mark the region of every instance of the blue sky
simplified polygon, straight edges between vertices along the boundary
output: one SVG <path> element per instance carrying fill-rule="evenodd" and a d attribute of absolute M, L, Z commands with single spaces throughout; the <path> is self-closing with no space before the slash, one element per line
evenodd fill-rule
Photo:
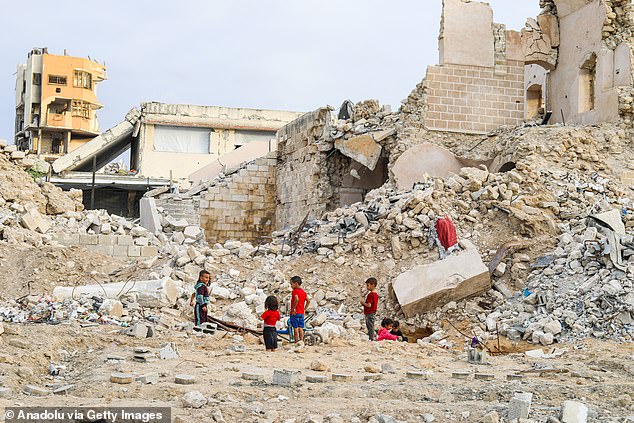
<path fill-rule="evenodd" d="M 437 62 L 437 39 L 442 0 L 399 0 L 388 2 L 381 0 L 153 0 L 110 0 L 99 4 L 76 0 L 28 0 L 21 2 L 3 2 L 0 21 L 0 137 L 12 141 L 15 106 L 15 70 L 17 64 L 25 61 L 28 51 L 34 47 L 48 47 L 50 53 L 61 54 L 65 48 L 71 55 L 91 57 L 107 64 L 109 79 L 98 86 L 98 97 L 105 106 L 99 113 L 100 126 L 103 131 L 120 121 L 128 110 L 144 101 L 151 101 L 307 111 L 326 104 L 337 106 L 346 98 L 356 101 L 368 98 L 376 98 L 395 109 L 424 76 L 426 67 Z M 539 14 L 538 0 L 491 0 L 495 21 L 514 29 L 522 28 L 526 18 Z"/>

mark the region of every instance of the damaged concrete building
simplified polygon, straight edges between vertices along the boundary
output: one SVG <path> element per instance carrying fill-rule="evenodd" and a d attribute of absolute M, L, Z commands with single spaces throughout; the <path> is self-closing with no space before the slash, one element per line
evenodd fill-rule
<path fill-rule="evenodd" d="M 460 158 L 441 146 L 450 137 L 453 143 L 477 143 L 483 135 L 504 127 L 515 127 L 536 119 L 543 123 L 595 123 L 621 121 L 630 126 L 632 71 L 630 56 L 631 4 L 625 1 L 585 0 L 544 1 L 542 13 L 535 19 L 528 19 L 526 27 L 520 31 L 507 30 L 505 25 L 494 23 L 492 10 L 489 4 L 464 0 L 444 0 L 439 41 L 439 64 L 428 67 L 426 76 L 403 103 L 399 112 L 393 113 L 373 100 L 360 103 L 355 106 L 345 102 L 335 117 L 330 107 L 323 107 L 302 116 L 277 131 L 277 151 L 211 181 L 222 170 L 218 167 L 204 177 L 193 178 L 196 183 L 212 184 L 201 196 L 199 215 L 209 241 L 236 239 L 252 241 L 269 237 L 272 231 L 300 224 L 305 219 L 319 218 L 325 212 L 363 200 L 366 193 L 390 180 L 399 190 L 407 190 L 427 176 L 445 177 L 459 173 L 463 167 L 484 165 L 492 171 L 508 171 L 514 168 L 513 151 L 480 160 Z"/>
<path fill-rule="evenodd" d="M 97 195 L 93 206 L 126 216 L 138 216 L 138 200 L 147 190 L 163 186 L 189 185 L 188 176 L 193 172 L 201 171 L 204 175 L 206 166 L 214 165 L 226 155 L 239 156 L 239 162 L 251 160 L 275 149 L 275 132 L 283 125 L 291 121 L 302 113 L 271 110 L 168 104 L 148 102 L 130 111 L 123 121 L 53 163 L 54 176 L 51 181 L 64 188 L 76 188 L 84 190 L 86 206 L 90 206 L 90 199 L 94 170 Z M 130 155 L 130 171 L 123 174 L 109 174 L 98 171 L 127 150 Z"/>
<path fill-rule="evenodd" d="M 47 48 L 37 48 L 29 52 L 27 62 L 18 66 L 16 80 L 15 144 L 22 150 L 34 152 L 43 158 L 53 159 L 74 150 L 99 134 L 99 128 L 96 111 L 102 107 L 96 96 L 96 86 L 106 78 L 106 66 L 89 59 L 62 55 L 50 54 Z"/>

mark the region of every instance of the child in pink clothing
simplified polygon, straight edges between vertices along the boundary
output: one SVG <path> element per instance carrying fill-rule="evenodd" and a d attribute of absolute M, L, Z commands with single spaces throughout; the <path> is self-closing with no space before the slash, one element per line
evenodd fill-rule
<path fill-rule="evenodd" d="M 393 320 L 388 318 L 384 318 L 381 323 L 381 329 L 379 329 L 377 339 L 378 341 L 387 340 L 395 341 L 398 340 L 398 336 L 394 335 L 390 333 L 393 324 Z"/>

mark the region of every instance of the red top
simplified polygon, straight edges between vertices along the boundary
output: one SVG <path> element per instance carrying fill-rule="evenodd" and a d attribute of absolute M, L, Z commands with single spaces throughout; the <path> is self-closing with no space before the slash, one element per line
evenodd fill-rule
<path fill-rule="evenodd" d="M 457 238 L 456 229 L 453 223 L 449 217 L 445 217 L 438 220 L 435 225 L 439 240 L 444 248 L 447 249 L 453 246 L 457 243 Z"/>
<path fill-rule="evenodd" d="M 266 310 L 261 316 L 261 318 L 266 326 L 275 326 L 278 320 L 280 320 L 280 315 L 279 311 Z"/>
<path fill-rule="evenodd" d="M 386 328 L 384 328 L 383 327 L 379 329 L 378 334 L 377 340 L 380 341 L 385 340 L 389 340 L 394 341 L 398 340 L 398 336 L 391 334 L 389 330 Z"/>
<path fill-rule="evenodd" d="M 295 314 L 304 314 L 305 312 L 305 303 L 307 296 L 306 292 L 303 289 L 299 288 L 295 288 L 297 289 L 293 289 L 292 293 L 291 304 L 292 305 L 295 297 L 297 297 L 297 302 L 298 300 L 295 310 Z M 291 312 L 293 311 L 292 309 Z"/>
<path fill-rule="evenodd" d="M 363 306 L 363 310 L 364 314 L 375 314 L 377 310 L 378 300 L 378 294 L 374 291 L 370 291 L 372 292 L 369 292 L 366 298 L 365 302 L 370 304 L 370 307 Z"/>

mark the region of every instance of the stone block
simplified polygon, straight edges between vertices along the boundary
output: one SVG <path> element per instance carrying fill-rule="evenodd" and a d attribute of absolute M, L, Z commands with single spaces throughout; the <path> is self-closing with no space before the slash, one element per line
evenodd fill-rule
<path fill-rule="evenodd" d="M 141 257 L 153 257 L 158 255 L 159 251 L 158 252 L 158 247 L 154 246 L 144 246 L 140 247 L 140 253 Z"/>
<path fill-rule="evenodd" d="M 100 245 L 104 245 L 111 246 L 116 245 L 117 241 L 116 237 L 115 235 L 107 234 L 99 234 L 98 237 L 98 242 Z"/>
<path fill-rule="evenodd" d="M 560 419 L 562 423 L 586 423 L 588 418 L 588 408 L 585 404 L 575 401 L 564 401 L 561 407 L 561 414 Z"/>
<path fill-rule="evenodd" d="M 157 210 L 156 205 L 156 200 L 153 198 L 142 198 L 139 203 L 140 209 L 140 225 L 146 229 L 151 233 L 154 234 L 161 231 L 162 227 L 160 223 L 160 217 Z"/>
<path fill-rule="evenodd" d="M 148 337 L 148 326 L 140 323 L 136 323 L 131 327 L 126 330 L 126 335 L 131 336 L 138 338 L 144 338 Z"/>
<path fill-rule="evenodd" d="M 55 240 L 61 244 L 66 246 L 70 246 L 79 245 L 80 241 L 79 242 L 80 238 L 79 233 L 58 233 L 54 234 L 54 240 Z"/>
<path fill-rule="evenodd" d="M 112 245 L 90 245 L 90 250 L 103 255 L 109 256 L 113 256 L 114 252 L 113 248 L 115 247 Z"/>
<path fill-rule="evenodd" d="M 454 371 L 452 374 L 452 378 L 464 380 L 468 379 L 471 373 L 467 371 Z"/>
<path fill-rule="evenodd" d="M 195 377 L 190 375 L 184 374 L 180 374 L 175 376 L 175 382 L 176 384 L 185 385 L 190 385 L 195 384 Z"/>
<path fill-rule="evenodd" d="M 245 380 L 253 381 L 257 381 L 259 382 L 264 381 L 264 376 L 263 374 L 248 372 L 243 372 L 241 378 Z"/>
<path fill-rule="evenodd" d="M 323 375 L 307 375 L 306 377 L 306 381 L 310 383 L 326 383 L 328 379 L 327 376 Z"/>
<path fill-rule="evenodd" d="M 137 382 L 139 382 L 143 384 L 157 384 L 158 382 L 159 377 L 158 373 L 147 373 L 136 378 Z"/>
<path fill-rule="evenodd" d="M 112 383 L 121 384 L 131 384 L 134 380 L 135 378 L 133 374 L 119 372 L 111 373 L 110 380 Z"/>
<path fill-rule="evenodd" d="M 32 231 L 37 231 L 41 233 L 46 233 L 50 228 L 50 223 L 39 213 L 37 209 L 33 208 L 21 216 L 21 222 L 24 227 Z"/>
<path fill-rule="evenodd" d="M 508 412 L 508 416 L 507 416 L 509 420 L 520 419 L 527 419 L 529 416 L 533 393 L 520 392 L 522 393 L 515 393 L 509 404 Z"/>
<path fill-rule="evenodd" d="M 124 246 L 130 246 L 134 244 L 133 236 L 129 235 L 120 235 L 118 236 L 117 237 L 117 245 Z"/>
<path fill-rule="evenodd" d="M 284 370 L 286 369 L 281 370 L 275 369 L 274 371 L 272 383 L 275 385 L 282 386 L 290 387 L 296 385 L 298 381 L 297 377 L 299 373 L 298 371 L 288 370 Z"/>
<path fill-rule="evenodd" d="M 128 246 L 128 257 L 140 257 L 141 255 L 141 247 L 133 245 L 129 245 L 131 246 Z"/>
<path fill-rule="evenodd" d="M 128 246 L 124 245 L 114 245 L 113 248 L 113 256 L 118 257 L 128 257 Z"/>
<path fill-rule="evenodd" d="M 36 396 L 46 396 L 50 394 L 50 392 L 48 389 L 40 387 L 33 385 L 26 385 L 23 390 L 26 394 Z"/>
<path fill-rule="evenodd" d="M 407 371 L 405 376 L 409 379 L 413 379 L 426 380 L 429 378 L 429 372 L 423 371 Z"/>
<path fill-rule="evenodd" d="M 445 259 L 430 264 L 418 266 L 407 272 L 400 274 L 393 283 L 393 289 L 405 315 L 410 317 L 427 312 L 453 301 L 459 301 L 491 289 L 491 282 L 488 268 L 483 262 L 476 248 L 471 242 L 464 240 L 460 242 L 465 246 L 465 250 L 451 255 Z"/>
<path fill-rule="evenodd" d="M 332 374 L 332 380 L 335 381 L 344 382 L 348 382 L 352 381 L 353 378 L 352 375 L 344 374 Z"/>
<path fill-rule="evenodd" d="M 94 234 L 79 234 L 79 243 L 82 245 L 98 245 L 98 240 L 99 242 L 98 236 Z"/>
<path fill-rule="evenodd" d="M 346 139 L 340 138 L 335 141 L 335 147 L 344 155 L 351 158 L 366 167 L 372 171 L 375 169 L 381 154 L 382 146 L 376 142 L 370 133 Z"/>

